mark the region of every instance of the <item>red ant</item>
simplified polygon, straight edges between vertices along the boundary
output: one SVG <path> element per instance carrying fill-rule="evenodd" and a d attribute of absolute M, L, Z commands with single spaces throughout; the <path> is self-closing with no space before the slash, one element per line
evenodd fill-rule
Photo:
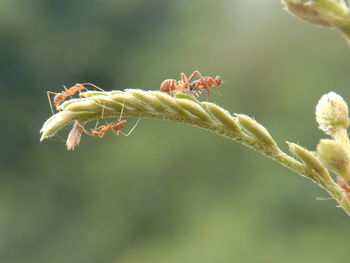
<path fill-rule="evenodd" d="M 342 178 L 338 177 L 337 180 L 338 178 L 338 182 L 339 186 L 349 194 L 350 194 L 350 185 Z"/>
<path fill-rule="evenodd" d="M 107 131 L 112 130 L 118 132 L 116 133 L 121 132 L 120 130 L 124 127 L 127 121 L 125 120 L 121 120 L 123 121 L 118 121 L 109 123 L 105 125 L 100 126 L 91 131 L 91 135 L 95 136 L 96 137 L 103 137 L 103 136 Z"/>
<path fill-rule="evenodd" d="M 350 201 L 350 186 L 342 177 L 338 176 L 337 177 L 337 183 L 344 191 L 345 192 L 343 197 L 342 197 L 340 201 L 343 201 L 345 197 L 348 202 Z M 315 198 L 318 200 L 330 200 L 335 199 L 332 197 L 330 198 Z M 339 205 L 335 206 L 338 207 L 342 207 Z M 339 201 L 338 202 L 339 204 Z"/>
<path fill-rule="evenodd" d="M 174 91 L 185 92 L 185 90 L 187 90 L 189 86 L 189 81 L 195 76 L 192 73 L 190 77 L 189 80 L 183 71 L 180 75 L 182 80 L 178 81 L 174 79 L 167 79 L 162 82 L 160 86 L 160 90 L 163 92 L 170 93 Z"/>
<path fill-rule="evenodd" d="M 58 93 L 50 91 L 47 91 L 48 101 L 49 99 L 50 106 L 52 113 L 54 113 L 53 111 L 52 104 L 50 96 L 50 94 L 54 94 L 55 95 L 53 101 L 56 107 L 56 108 L 61 104 L 62 104 L 64 100 L 68 97 L 72 96 L 78 92 L 83 91 L 81 90 L 86 90 L 86 87 L 84 86 L 88 85 L 96 88 L 102 91 L 104 91 L 102 89 L 91 83 L 86 83 L 80 84 L 78 83 L 73 86 L 67 89 L 67 87 L 63 85 L 64 89 L 62 92 Z"/>
<path fill-rule="evenodd" d="M 120 115 L 118 120 L 114 122 L 108 123 L 105 125 L 100 126 L 91 130 L 90 134 L 93 136 L 102 138 L 107 131 L 112 130 L 117 136 L 120 133 L 125 136 L 129 136 L 135 128 L 137 125 L 140 119 L 138 119 L 138 121 L 136 123 L 128 133 L 125 133 L 121 131 L 123 129 L 127 122 L 127 120 L 121 120 L 121 119 L 123 112 L 124 106 L 124 102 L 123 104 Z M 103 110 L 102 112 L 102 119 L 103 117 Z"/>
<path fill-rule="evenodd" d="M 192 93 L 196 98 L 201 94 L 202 90 L 205 90 L 205 88 L 208 92 L 208 97 L 209 95 L 210 88 L 217 86 L 221 86 L 223 82 L 221 78 L 222 77 L 216 76 L 215 78 L 209 77 L 205 77 L 198 80 L 193 81 L 190 85 L 189 88 L 190 93 Z"/>
<path fill-rule="evenodd" d="M 167 79 L 162 82 L 159 89 L 163 92 L 169 93 L 174 92 L 178 92 L 185 93 L 193 97 L 198 98 L 202 90 L 206 89 L 209 93 L 209 89 L 216 86 L 220 86 L 222 83 L 222 79 L 218 76 L 214 78 L 210 77 L 203 77 L 201 73 L 196 69 L 188 78 L 183 72 L 180 74 L 181 80 L 178 81 L 174 79 Z M 190 83 L 196 75 L 200 78 Z"/>

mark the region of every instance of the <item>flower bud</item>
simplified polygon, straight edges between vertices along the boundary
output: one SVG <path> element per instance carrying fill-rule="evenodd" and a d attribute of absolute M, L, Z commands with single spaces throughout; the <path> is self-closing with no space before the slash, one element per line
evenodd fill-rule
<path fill-rule="evenodd" d="M 334 92 L 330 92 L 330 93 L 323 95 L 319 101 L 316 107 L 316 120 L 319 125 L 319 129 L 323 131 L 329 135 L 334 135 L 334 133 L 342 129 L 346 129 L 349 126 L 348 107 L 346 103 L 343 98 Z"/>
<path fill-rule="evenodd" d="M 287 11 L 300 19 L 310 23 L 319 25 L 323 26 L 336 27 L 342 27 L 347 23 L 348 9 L 344 1 L 333 0 L 323 1 L 299 0 L 282 0 L 282 2 L 285 6 Z"/>
<path fill-rule="evenodd" d="M 302 147 L 294 143 L 287 142 L 288 145 L 291 152 L 297 156 L 307 167 L 313 170 L 319 174 L 317 175 L 323 176 L 324 178 L 329 180 L 329 175 L 326 168 L 321 164 L 317 157 L 316 157 L 314 152 L 309 151 Z"/>
<path fill-rule="evenodd" d="M 236 114 L 236 116 L 240 124 L 252 135 L 259 141 L 264 144 L 272 150 L 272 151 L 277 152 L 279 151 L 278 147 L 276 143 L 271 136 L 265 127 L 264 127 L 253 119 L 246 115 L 242 114 Z"/>
<path fill-rule="evenodd" d="M 350 182 L 350 159 L 349 155 L 341 144 L 333 140 L 325 139 L 320 141 L 317 147 L 317 153 L 323 165 L 328 169 L 332 171 L 338 175 L 342 177 L 348 182 Z"/>

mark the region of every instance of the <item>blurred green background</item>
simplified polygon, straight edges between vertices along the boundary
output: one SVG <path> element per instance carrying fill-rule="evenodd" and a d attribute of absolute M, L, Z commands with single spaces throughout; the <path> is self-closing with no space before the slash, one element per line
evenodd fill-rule
<path fill-rule="evenodd" d="M 321 95 L 332 90 L 350 101 L 349 82 L 350 52 L 344 41 L 336 32 L 300 22 L 283 11 L 279 1 L 209 0 L 31 0 L 0 0 L 0 107 L 1 113 L 0 162 L 0 263 L 69 262 L 75 263 L 198 262 L 343 262 L 349 259 L 350 219 L 331 201 L 316 201 L 314 197 L 327 197 L 326 193 L 313 184 L 270 160 L 238 144 L 199 129 L 164 121 L 143 119 L 130 137 L 116 137 L 111 133 L 100 139 L 84 137 L 78 148 L 72 152 L 66 151 L 65 144 L 68 128 L 49 140 L 39 144 L 39 128 L 51 114 L 46 96 L 46 90 L 60 91 L 63 85 L 71 86 L 78 82 L 91 82 L 106 90 L 130 88 L 157 90 L 161 81 L 167 78 L 178 78 L 180 71 L 190 73 L 196 68 L 206 75 L 220 75 L 225 82 L 220 91 L 224 95 L 212 94 L 210 99 L 231 111 L 248 114 L 266 126 L 283 149 L 287 150 L 284 140 L 297 142 L 312 150 L 323 135 L 314 121 L 314 108 Z M 130 120 L 129 127 L 137 120 Z"/>

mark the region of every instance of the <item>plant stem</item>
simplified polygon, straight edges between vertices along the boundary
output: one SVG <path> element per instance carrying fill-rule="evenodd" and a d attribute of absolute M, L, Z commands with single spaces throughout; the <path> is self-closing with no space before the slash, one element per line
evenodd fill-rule
<path fill-rule="evenodd" d="M 131 90 L 127 90 L 123 92 L 119 91 L 103 92 L 85 92 L 80 95 L 85 98 L 73 99 L 62 104 L 59 109 L 60 111 L 46 121 L 41 130 L 42 135 L 41 140 L 52 136 L 59 130 L 70 123 L 76 121 L 82 125 L 89 121 L 99 119 L 114 118 L 119 115 L 122 108 L 124 117 L 150 118 L 155 119 L 170 120 L 191 125 L 200 128 L 205 129 L 214 133 L 240 143 L 272 159 L 293 171 L 312 180 L 331 195 L 349 216 L 350 214 L 350 204 L 348 199 L 343 197 L 347 194 L 332 179 L 327 172 L 322 174 L 302 163 L 285 153 L 281 151 L 266 129 L 260 124 L 246 115 L 238 114 L 232 116 L 229 112 L 215 104 L 207 102 L 200 102 L 192 98 L 185 95 L 180 95 L 177 97 L 172 97 L 167 94 L 155 91 Z"/>
<path fill-rule="evenodd" d="M 346 41 L 350 48 L 350 22 L 348 23 L 344 26 L 343 27 L 339 27 L 339 29 L 341 32 Z"/>

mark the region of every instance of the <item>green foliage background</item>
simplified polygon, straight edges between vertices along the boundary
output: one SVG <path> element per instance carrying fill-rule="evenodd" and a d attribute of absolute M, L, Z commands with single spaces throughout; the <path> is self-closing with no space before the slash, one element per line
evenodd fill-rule
<path fill-rule="evenodd" d="M 1 112 L 0 161 L 0 262 L 36 262 L 120 262 L 125 263 L 156 262 L 347 262 L 350 237 L 349 218 L 331 201 L 315 201 L 315 197 L 325 197 L 325 193 L 308 181 L 242 146 L 204 131 L 174 123 L 143 119 L 130 137 L 116 137 L 111 134 L 102 139 L 84 137 L 80 146 L 73 152 L 66 151 L 64 141 L 69 130 L 63 131 L 55 138 L 40 144 L 38 131 L 50 113 L 45 90 L 59 91 L 63 84 L 70 86 L 78 82 L 92 82 L 106 90 L 127 88 L 158 89 L 161 81 L 167 78 L 177 78 L 181 71 L 189 73 L 196 69 L 207 75 L 219 75 L 226 81 L 220 92 L 224 95 L 212 94 L 211 99 L 230 111 L 249 114 L 266 126 L 284 150 L 284 140 L 297 142 L 312 150 L 323 135 L 317 129 L 314 119 L 314 108 L 321 95 L 333 89 L 349 101 L 349 73 L 350 53 L 344 41 L 334 32 L 300 22 L 283 11 L 279 1 L 209 0 L 100 0 L 52 0 L 12 1 L 0 0 L 0 108 Z M 129 128 L 137 120 L 130 120 Z"/>

